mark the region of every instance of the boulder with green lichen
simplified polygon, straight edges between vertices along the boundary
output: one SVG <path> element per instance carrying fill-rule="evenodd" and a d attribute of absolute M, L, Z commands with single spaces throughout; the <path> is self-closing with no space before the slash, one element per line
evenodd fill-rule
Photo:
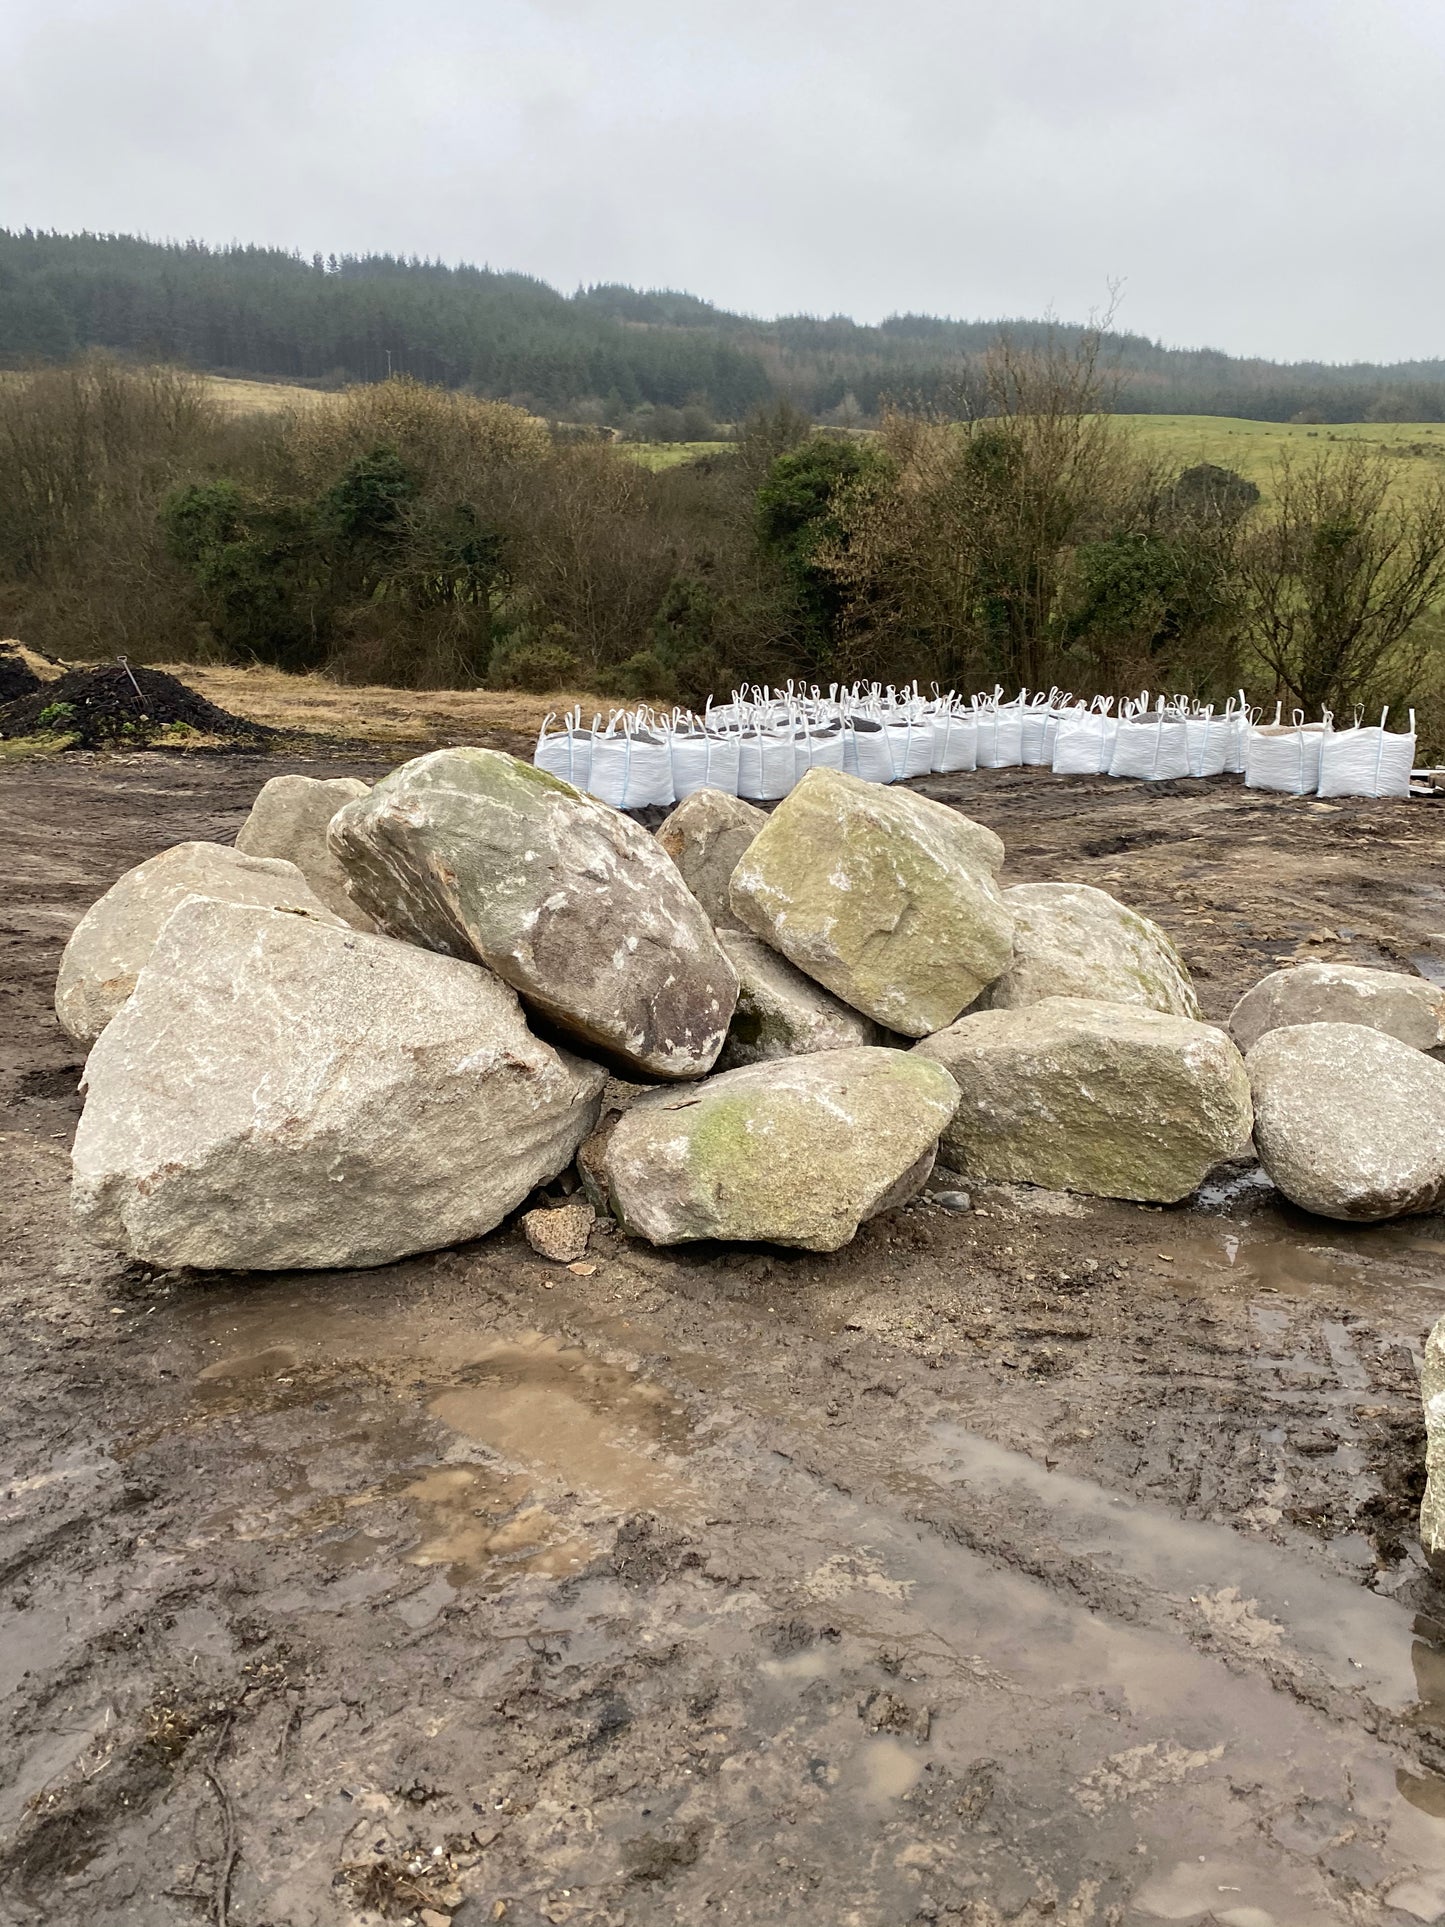
<path fill-rule="evenodd" d="M 1036 883 L 1015 886 L 1002 892 L 1004 901 L 1014 918 L 1014 957 L 1008 969 L 982 994 L 980 1008 L 1018 1008 L 1055 996 L 1098 999 L 1105 1002 L 1136 1005 L 1195 1020 L 1202 1014 L 1188 972 L 1172 942 L 1158 925 L 1126 907 L 1105 891 L 1077 883 Z"/>
<path fill-rule="evenodd" d="M 633 821 L 549 774 L 508 755 L 475 747 L 436 751 L 403 765 L 335 816 L 328 835 L 355 902 L 384 932 L 436 951 L 485 964 L 518 992 L 527 1007 L 579 1043 L 634 1071 L 665 1080 L 699 1077 L 712 1066 L 724 1041 L 736 999 L 736 977 L 704 912 L 656 841 Z"/>
<path fill-rule="evenodd" d="M 1224 1032 L 1206 1023 L 1126 1004 L 1057 996 L 1023 1008 L 973 1012 L 915 1046 L 911 1054 L 945 1065 L 958 1083 L 962 1099 L 942 1141 L 948 1162 L 967 1177 L 1150 1202 L 1174 1203 L 1193 1193 L 1214 1166 L 1246 1148 L 1251 1128 L 1250 1086 L 1242 1058 Z"/>
<path fill-rule="evenodd" d="M 662 1246 L 704 1239 L 759 1240 L 819 1251 L 836 1250 L 852 1238 L 861 1222 L 907 1201 L 928 1179 L 940 1135 L 958 1103 L 958 1091 L 946 1071 L 911 1052 L 859 1046 L 757 1063 L 715 1076 L 688 1090 L 649 1093 L 617 1120 L 602 1158 L 611 1206 L 623 1228 Z"/>
<path fill-rule="evenodd" d="M 994 833 L 938 802 L 909 791 L 883 788 L 833 770 L 811 769 L 774 812 L 733 871 L 729 900 L 737 919 L 840 999 L 890 1030 L 918 1038 L 947 1025 L 1009 967 L 1014 920 L 994 880 L 1004 849 Z"/>

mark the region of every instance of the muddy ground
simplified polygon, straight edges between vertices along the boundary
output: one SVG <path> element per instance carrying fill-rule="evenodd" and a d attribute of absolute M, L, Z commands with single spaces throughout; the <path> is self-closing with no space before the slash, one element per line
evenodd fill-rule
<path fill-rule="evenodd" d="M 1353 1231 L 1301 1218 L 1241 1165 L 1189 1206 L 1164 1211 L 981 1186 L 967 1215 L 920 1201 L 827 1258 L 748 1247 L 661 1252 L 599 1232 L 583 1277 L 537 1260 L 515 1232 L 375 1272 L 243 1278 L 154 1276 L 87 1247 L 68 1231 L 64 1191 L 80 1061 L 49 1012 L 56 958 L 75 917 L 125 868 L 177 839 L 231 837 L 266 775 L 380 772 L 362 756 L 64 758 L 0 772 L 0 1180 L 6 1224 L 0 1522 L 0 1917 L 7 1921 L 307 1927 L 376 1920 L 478 1923 L 1202 1923 L 1286 1927 L 1445 1919 L 1445 1606 L 1414 1544 L 1422 1446 L 1415 1359 L 1445 1296 L 1445 1220 Z M 1017 771 L 925 782 L 1005 835 L 1009 881 L 1072 877 L 1106 886 L 1162 922 L 1185 952 L 1211 1016 L 1282 957 L 1445 965 L 1445 804 L 1324 804 L 1249 795 L 1231 781 L 1149 788 Z"/>

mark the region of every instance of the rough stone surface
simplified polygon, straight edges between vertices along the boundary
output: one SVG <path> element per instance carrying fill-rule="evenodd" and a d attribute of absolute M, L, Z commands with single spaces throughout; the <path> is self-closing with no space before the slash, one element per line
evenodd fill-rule
<path fill-rule="evenodd" d="M 173 913 L 127 1003 L 95 1046 L 86 1068 L 86 1102 L 74 1145 L 72 1198 L 78 1222 L 93 1239 L 139 1260 L 168 1267 L 259 1269 L 372 1265 L 479 1236 L 565 1168 L 596 1118 L 604 1073 L 532 1036 L 513 992 L 486 970 L 381 937 L 254 907 L 193 898 Z"/>
<path fill-rule="evenodd" d="M 944 1063 L 960 1085 L 962 1100 L 943 1141 L 950 1162 L 968 1177 L 1151 1202 L 1176 1202 L 1193 1192 L 1214 1165 L 1244 1148 L 1250 1132 L 1249 1082 L 1239 1053 L 1220 1029 L 1188 1019 L 1128 1005 L 1085 999 L 1053 998 L 1020 1009 L 974 1012 L 914 1047 L 913 1053 Z"/>
<path fill-rule="evenodd" d="M 1261 1163 L 1276 1186 L 1297 1206 L 1322 1216 L 1353 1221 L 1374 1221 L 1433 1210 L 1445 1200 L 1445 1065 L 1393 1037 L 1362 1025 L 1320 1022 L 1268 1030 L 1245 1058 L 1255 1106 L 1255 1141 Z"/>
<path fill-rule="evenodd" d="M 56 980 L 55 1009 L 62 1027 L 79 1045 L 90 1046 L 130 995 L 164 925 L 185 897 L 199 895 L 226 902 L 297 911 L 339 928 L 340 922 L 310 888 L 300 870 L 292 862 L 256 857 L 213 842 L 176 844 L 126 873 L 81 917 L 64 951 Z"/>
<path fill-rule="evenodd" d="M 1089 998 L 1106 1002 L 1135 1005 L 1197 1020 L 1202 1014 L 1187 970 L 1175 947 L 1158 925 L 1124 906 L 1105 891 L 1075 882 L 1018 885 L 1003 891 L 1003 901 L 1014 917 L 1014 955 L 1010 967 L 983 993 L 982 1008 L 1018 1008 L 1055 996 Z"/>
<path fill-rule="evenodd" d="M 435 752 L 403 765 L 332 819 L 330 842 L 346 870 L 353 899 L 383 930 L 434 950 L 487 964 L 556 1027 L 623 1066 L 663 1080 L 697 1077 L 712 1067 L 725 1038 L 736 998 L 736 978 L 705 913 L 655 839 L 627 817 L 527 763 L 499 752 L 466 747 Z"/>
<path fill-rule="evenodd" d="M 581 1260 L 586 1254 L 590 1235 L 597 1215 L 591 1203 L 581 1198 L 557 1207 L 535 1209 L 522 1216 L 521 1227 L 530 1247 L 538 1255 L 558 1263 L 571 1263 Z"/>
<path fill-rule="evenodd" d="M 703 1239 L 762 1240 L 820 1251 L 835 1250 L 850 1241 L 859 1223 L 914 1196 L 931 1172 L 937 1140 L 957 1104 L 957 1091 L 944 1073 L 910 1052 L 859 1047 L 759 1063 L 723 1073 L 686 1092 L 658 1092 L 642 1099 L 615 1122 L 602 1154 L 613 1210 L 624 1228 L 660 1245 Z"/>
<path fill-rule="evenodd" d="M 657 841 L 678 868 L 687 885 L 716 926 L 738 926 L 729 901 L 730 878 L 739 859 L 768 820 L 766 813 L 737 797 L 716 789 L 701 789 L 684 799 L 656 830 Z"/>
<path fill-rule="evenodd" d="M 728 1037 L 716 1067 L 724 1071 L 763 1060 L 884 1042 L 884 1033 L 873 1022 L 834 997 L 761 939 L 746 932 L 722 929 L 718 937 L 737 974 L 739 985 L 738 1000 Z"/>
<path fill-rule="evenodd" d="M 1426 1487 L 1420 1513 L 1420 1535 L 1422 1547 L 1437 1571 L 1445 1571 L 1445 1317 L 1431 1328 L 1425 1347 L 1421 1372 L 1421 1390 L 1426 1429 Z"/>
<path fill-rule="evenodd" d="M 1360 1025 L 1385 1033 L 1416 1049 L 1430 1052 L 1445 1043 L 1445 989 L 1422 977 L 1349 964 L 1310 961 L 1273 972 L 1251 988 L 1236 1005 L 1229 1019 L 1229 1030 L 1240 1050 L 1248 1052 L 1262 1036 L 1278 1028 L 1321 1022 Z"/>
<path fill-rule="evenodd" d="M 953 810 L 910 791 L 884 788 L 832 770 L 814 768 L 783 801 L 734 869 L 729 899 L 737 918 L 846 1003 L 893 1031 L 918 1038 L 949 1023 L 1010 965 L 1013 921 L 994 880 L 1004 849 L 996 835 Z"/>
<path fill-rule="evenodd" d="M 369 785 L 355 778 L 318 779 L 288 773 L 265 783 L 235 840 L 235 849 L 253 856 L 284 859 L 296 865 L 318 898 L 334 913 L 354 927 L 372 930 L 375 925 L 348 897 L 345 872 L 326 840 L 328 827 L 337 810 L 369 793 Z"/>

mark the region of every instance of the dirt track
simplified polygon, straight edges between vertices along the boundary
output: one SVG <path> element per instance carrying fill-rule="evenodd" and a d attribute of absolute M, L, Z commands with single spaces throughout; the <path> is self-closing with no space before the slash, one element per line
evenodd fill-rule
<path fill-rule="evenodd" d="M 64 1185 L 79 1063 L 48 1010 L 57 954 L 74 919 L 123 869 L 176 839 L 232 836 L 259 782 L 283 768 L 374 775 L 381 762 L 72 757 L 0 773 L 7 894 L 0 922 L 5 1461 L 0 1556 L 0 1919 L 287 1927 L 370 1919 L 597 1923 L 1210 1922 L 1249 1927 L 1435 1920 L 1445 1901 L 1445 1607 L 1413 1546 L 1422 1439 L 1413 1358 L 1445 1298 L 1442 1221 L 1350 1232 L 1297 1217 L 1241 1166 L 1190 1207 L 1158 1211 L 982 1186 L 967 1216 L 917 1203 L 831 1258 L 731 1247 L 665 1254 L 599 1234 L 588 1278 L 545 1267 L 509 1229 L 476 1246 L 367 1273 L 246 1279 L 153 1277 L 87 1248 L 67 1230 Z M 1009 881 L 1069 876 L 1110 887 L 1171 931 L 1213 1016 L 1280 956 L 1445 961 L 1445 806 L 1284 802 L 1221 783 L 1140 787 L 1004 772 L 926 783 L 1005 835 Z"/>

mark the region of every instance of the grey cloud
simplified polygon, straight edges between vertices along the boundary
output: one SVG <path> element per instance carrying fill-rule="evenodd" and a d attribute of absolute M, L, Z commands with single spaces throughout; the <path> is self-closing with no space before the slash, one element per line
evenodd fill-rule
<path fill-rule="evenodd" d="M 1445 124 L 1445 11 L 1433 0 L 1212 0 L 1204 7 L 1173 0 L 902 0 L 864 5 L 806 0 L 416 0 L 408 7 L 368 0 L 50 0 L 0 15 L 0 220 L 12 225 L 107 228 L 328 250 L 395 249 L 524 269 L 565 287 L 600 278 L 683 287 L 751 312 L 844 311 L 869 320 L 899 308 L 971 315 L 1090 311 L 1123 279 L 1123 324 L 1166 339 L 1286 357 L 1389 358 L 1445 353 L 1445 255 L 1437 245 Z"/>

